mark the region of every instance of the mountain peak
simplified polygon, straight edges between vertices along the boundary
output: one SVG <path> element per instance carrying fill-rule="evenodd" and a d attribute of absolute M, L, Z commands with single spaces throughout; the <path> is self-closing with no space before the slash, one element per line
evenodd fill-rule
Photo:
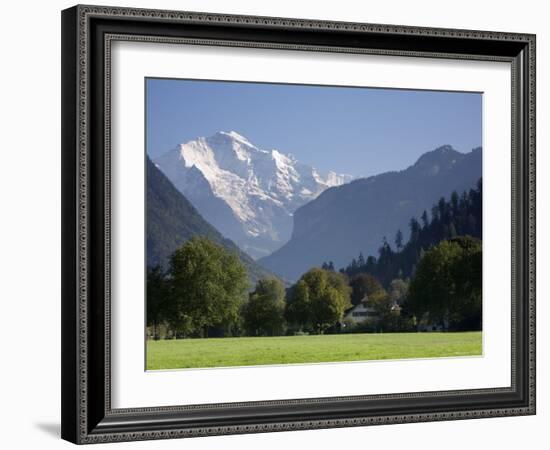
<path fill-rule="evenodd" d="M 219 131 L 210 137 L 202 137 L 179 145 L 179 153 L 172 152 L 155 159 L 156 164 L 182 194 L 190 200 L 204 218 L 218 229 L 225 236 L 233 240 L 253 257 L 264 256 L 279 247 L 289 239 L 292 231 L 292 214 L 302 205 L 315 198 L 325 190 L 349 181 L 351 177 L 334 173 L 320 174 L 312 167 L 297 161 L 295 157 L 275 149 L 267 150 L 256 146 L 237 131 Z"/>
<path fill-rule="evenodd" d="M 384 236 L 392 236 L 400 229 L 408 239 L 409 220 L 413 217 L 419 217 L 424 210 L 428 210 L 443 196 L 447 197 L 454 191 L 461 193 L 475 187 L 481 176 L 481 150 L 475 150 L 469 153 L 456 152 L 451 146 L 442 146 L 422 156 L 415 165 L 404 170 L 388 172 L 352 182 L 327 190 L 295 211 L 293 217 L 293 233 L 290 241 L 260 261 L 262 265 L 289 280 L 296 280 L 311 267 L 330 260 L 338 267 L 348 264 L 361 250 L 364 255 L 376 255 Z"/>
<path fill-rule="evenodd" d="M 220 136 L 222 136 L 238 142 L 246 144 L 250 146 L 253 146 L 249 140 L 247 138 L 235 131 L 231 130 L 232 131 L 220 131 L 216 133 L 213 137 Z"/>
<path fill-rule="evenodd" d="M 463 154 L 454 149 L 451 145 L 446 144 L 437 148 L 434 150 L 427 152 L 420 156 L 414 166 L 427 165 L 436 165 L 447 164 L 455 162 L 457 158 L 463 156 Z"/>

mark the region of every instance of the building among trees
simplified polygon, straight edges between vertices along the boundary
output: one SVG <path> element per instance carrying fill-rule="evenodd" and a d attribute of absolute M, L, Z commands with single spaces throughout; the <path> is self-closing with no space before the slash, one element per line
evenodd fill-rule
<path fill-rule="evenodd" d="M 358 304 L 347 310 L 344 316 L 343 322 L 349 324 L 354 325 L 365 324 L 369 323 L 375 325 L 382 320 L 379 308 L 370 302 L 366 294 L 363 299 Z M 399 316 L 402 309 L 400 305 L 394 302 L 390 305 L 389 310 L 390 314 L 394 316 Z"/>
<path fill-rule="evenodd" d="M 361 324 L 369 321 L 371 322 L 378 321 L 379 317 L 376 309 L 372 306 L 368 304 L 368 297 L 366 294 L 363 299 L 357 304 L 347 311 L 344 317 L 344 322 L 355 324 Z"/>

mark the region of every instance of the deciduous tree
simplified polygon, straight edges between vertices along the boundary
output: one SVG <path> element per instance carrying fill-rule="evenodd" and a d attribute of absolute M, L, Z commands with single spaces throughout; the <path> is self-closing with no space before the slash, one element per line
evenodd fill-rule
<path fill-rule="evenodd" d="M 350 298 L 351 290 L 348 285 L 346 276 L 340 273 L 317 268 L 313 268 L 303 275 L 296 285 L 291 288 L 287 306 L 287 316 L 291 322 L 316 333 L 322 333 L 328 328 L 334 325 L 343 318 L 344 311 L 351 306 Z"/>
<path fill-rule="evenodd" d="M 366 295 L 368 297 L 377 291 L 384 290 L 381 284 L 373 275 L 366 273 L 362 273 L 357 275 L 351 279 L 350 284 L 352 289 L 351 300 L 352 304 L 356 305 L 360 303 Z"/>
<path fill-rule="evenodd" d="M 237 255 L 228 251 L 206 238 L 202 237 L 193 237 L 173 253 L 170 262 L 169 276 L 170 282 L 170 322 L 175 329 L 185 333 L 202 330 L 204 335 L 208 335 L 208 327 L 227 327 L 237 320 L 240 307 L 246 297 L 248 286 L 247 272 Z"/>
<path fill-rule="evenodd" d="M 439 323 L 447 320 L 451 328 L 459 329 L 463 328 L 476 329 L 481 328 L 481 263 L 482 257 L 481 240 L 469 237 L 459 237 L 447 241 L 443 241 L 426 252 L 424 256 L 420 261 L 415 276 L 411 282 L 408 297 L 408 305 L 416 317 L 422 317 L 425 313 L 429 314 L 431 321 Z"/>
<path fill-rule="evenodd" d="M 273 277 L 259 280 L 254 291 L 249 296 L 249 300 L 243 307 L 243 314 L 244 326 L 248 335 L 255 336 L 271 336 L 283 334 L 285 325 L 284 311 L 285 307 L 285 288 L 282 282 L 278 279 Z"/>
<path fill-rule="evenodd" d="M 168 298 L 168 285 L 165 274 L 159 265 L 148 269 L 147 275 L 146 316 L 147 326 L 151 327 L 154 340 L 159 338 L 158 327 L 162 321 L 166 319 L 166 306 Z"/>

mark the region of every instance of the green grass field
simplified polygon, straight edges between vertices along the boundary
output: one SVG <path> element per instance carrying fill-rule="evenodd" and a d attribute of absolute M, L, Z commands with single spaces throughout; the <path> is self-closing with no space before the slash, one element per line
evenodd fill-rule
<path fill-rule="evenodd" d="M 301 363 L 355 361 L 392 359 L 425 358 L 482 355 L 482 332 L 441 333 L 424 333 L 349 334 L 304 336 L 221 338 L 147 341 L 147 370 L 186 368 L 196 368 Z"/>

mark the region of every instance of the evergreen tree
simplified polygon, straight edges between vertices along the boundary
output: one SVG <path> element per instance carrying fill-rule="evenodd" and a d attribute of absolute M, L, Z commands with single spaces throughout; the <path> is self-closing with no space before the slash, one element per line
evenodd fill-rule
<path fill-rule="evenodd" d="M 413 217 L 413 218 L 410 219 L 409 225 L 411 234 L 410 237 L 410 241 L 415 242 L 418 240 L 420 229 L 420 225 L 417 219 Z"/>
<path fill-rule="evenodd" d="M 375 257 L 371 255 L 367 257 L 367 260 L 363 271 L 369 273 L 374 273 L 376 269 L 377 261 Z"/>
<path fill-rule="evenodd" d="M 396 234 L 395 241 L 396 249 L 398 252 L 402 250 L 403 246 L 403 235 L 400 229 L 399 229 Z"/>
<path fill-rule="evenodd" d="M 450 201 L 450 205 L 453 216 L 454 217 L 458 216 L 459 204 L 459 197 L 457 192 L 453 191 L 451 195 Z"/>
<path fill-rule="evenodd" d="M 422 226 L 422 228 L 423 230 L 427 228 L 429 224 L 428 214 L 426 210 L 424 210 L 421 216 Z"/>
<path fill-rule="evenodd" d="M 378 253 L 378 259 L 370 254 L 366 259 L 365 264 L 360 264 L 358 260 L 354 258 L 350 264 L 340 271 L 352 277 L 362 273 L 368 273 L 379 279 L 383 286 L 388 286 L 391 281 L 396 278 L 407 278 L 414 275 L 415 268 L 426 250 L 446 239 L 451 239 L 461 236 L 469 236 L 481 238 L 482 226 L 482 184 L 480 180 L 475 188 L 461 194 L 453 192 L 447 202 L 443 197 L 433 206 L 430 221 L 426 210 L 422 212 L 421 219 L 422 226 L 416 218 L 411 218 L 409 225 L 411 233 L 408 242 L 399 244 L 400 229 L 395 238 L 396 252 L 392 251 L 385 238 L 384 239 Z"/>

